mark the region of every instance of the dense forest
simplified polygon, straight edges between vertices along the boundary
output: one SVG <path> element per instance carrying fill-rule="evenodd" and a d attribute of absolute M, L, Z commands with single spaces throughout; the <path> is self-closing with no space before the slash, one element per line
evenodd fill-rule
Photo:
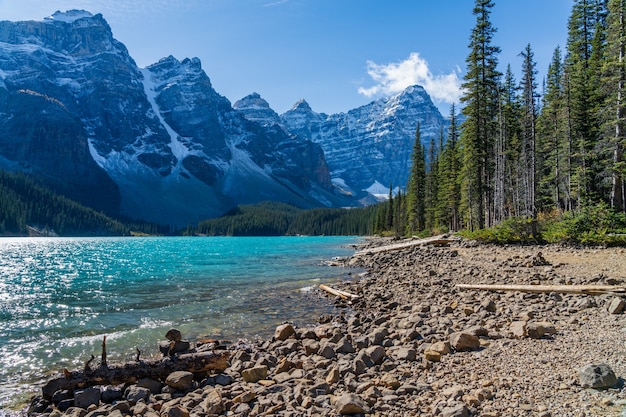
<path fill-rule="evenodd" d="M 392 230 L 399 235 L 463 230 L 477 231 L 514 223 L 519 228 L 522 224 L 525 233 L 539 238 L 543 219 L 568 220 L 583 228 L 583 222 L 573 220 L 585 218 L 593 228 L 596 218 L 607 220 L 601 226 L 624 233 L 626 226 L 625 159 L 624 102 L 626 26 L 624 22 L 625 0 L 576 0 L 568 24 L 568 39 L 564 51 L 556 45 L 545 79 L 539 82 L 531 44 L 520 51 L 522 80 L 516 80 L 509 64 L 503 74 L 498 69 L 499 47 L 492 43 L 496 30 L 489 21 L 493 0 L 476 0 L 473 12 L 477 22 L 471 33 L 461 100 L 463 121 L 458 123 L 455 106 L 450 110 L 450 129 L 426 148 L 421 145 L 418 125 L 409 182 L 405 190 L 391 197 L 377 218 L 376 231 Z"/>
<path fill-rule="evenodd" d="M 59 236 L 127 236 L 134 232 L 155 234 L 164 232 L 163 227 L 152 224 L 140 222 L 125 222 L 113 219 L 101 213 L 55 193 L 23 173 L 11 173 L 0 170 L 0 236 L 25 236 L 30 235 Z"/>
<path fill-rule="evenodd" d="M 344 209 L 338 208 L 322 208 L 303 210 L 287 204 L 272 202 L 267 202 L 254 205 L 239 206 L 220 218 L 206 220 L 199 223 L 197 227 L 190 227 L 184 232 L 189 235 L 230 236 L 252 236 L 297 235 L 371 235 L 373 231 L 373 219 L 378 210 L 376 206 L 361 208 Z"/>

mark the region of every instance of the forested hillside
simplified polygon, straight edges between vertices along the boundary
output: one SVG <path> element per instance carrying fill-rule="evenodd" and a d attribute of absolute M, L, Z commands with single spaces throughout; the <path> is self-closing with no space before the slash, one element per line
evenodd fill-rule
<path fill-rule="evenodd" d="M 374 217 L 378 210 L 377 206 L 346 209 L 323 208 L 304 210 L 283 203 L 267 202 L 256 205 L 240 206 L 220 218 L 207 220 L 200 222 L 197 228 L 188 228 L 185 234 L 197 234 L 215 236 L 253 236 L 296 235 L 369 235 L 373 233 Z"/>
<path fill-rule="evenodd" d="M 54 193 L 40 185 L 24 174 L 9 173 L 0 169 L 0 236 L 25 236 L 33 233 L 46 235 L 77 236 L 130 235 L 130 227 L 101 213 Z"/>
<path fill-rule="evenodd" d="M 548 218 L 564 220 L 590 214 L 615 219 L 619 227 L 626 211 L 624 178 L 626 174 L 624 116 L 626 26 L 624 19 L 626 0 L 579 0 L 574 2 L 568 24 L 568 39 L 564 50 L 556 46 L 545 79 L 539 81 L 530 43 L 520 54 L 522 79 L 516 81 L 510 63 L 503 74 L 499 71 L 498 56 L 500 49 L 493 41 L 495 30 L 490 21 L 493 0 L 476 0 L 473 12 L 477 22 L 471 33 L 461 101 L 464 121 L 458 124 L 454 106 L 450 113 L 451 127 L 426 149 L 421 146 L 418 125 L 409 184 L 387 207 L 387 218 L 378 222 L 377 228 L 391 230 L 403 234 L 466 230 L 474 231 L 492 227 L 513 219 L 528 226 L 529 233 L 538 236 L 541 220 Z"/>

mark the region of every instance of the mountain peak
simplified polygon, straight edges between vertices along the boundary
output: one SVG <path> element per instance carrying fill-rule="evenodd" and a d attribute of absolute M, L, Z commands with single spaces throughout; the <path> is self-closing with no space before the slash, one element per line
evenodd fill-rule
<path fill-rule="evenodd" d="M 311 107 L 305 99 L 300 99 L 295 103 L 291 109 L 292 110 L 301 110 L 312 111 Z"/>
<path fill-rule="evenodd" d="M 43 19 L 46 21 L 51 21 L 68 23 L 72 23 L 77 20 L 84 18 L 91 18 L 95 16 L 88 11 L 82 10 L 73 9 L 65 12 L 62 12 L 58 10 L 50 16 Z"/>
<path fill-rule="evenodd" d="M 267 101 L 260 96 L 260 94 L 254 92 L 232 104 L 234 109 L 242 113 L 246 119 L 260 123 L 263 125 L 272 125 L 280 122 L 278 114 L 272 109 Z"/>
<path fill-rule="evenodd" d="M 270 106 L 268 102 L 260 96 L 260 94 L 254 92 L 250 94 L 234 103 L 233 108 L 238 110 L 251 109 L 270 109 Z"/>

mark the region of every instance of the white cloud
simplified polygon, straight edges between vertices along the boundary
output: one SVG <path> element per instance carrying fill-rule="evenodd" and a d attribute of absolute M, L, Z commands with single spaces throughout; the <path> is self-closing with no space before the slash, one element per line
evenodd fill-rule
<path fill-rule="evenodd" d="M 406 59 L 400 62 L 385 64 L 377 64 L 372 61 L 367 61 L 367 70 L 368 74 L 376 84 L 368 88 L 362 87 L 358 88 L 359 93 L 368 97 L 394 94 L 402 91 L 412 85 L 421 85 L 428 93 L 435 103 L 458 103 L 461 95 L 461 81 L 459 77 L 460 69 L 444 75 L 433 75 L 429 69 L 427 61 L 414 52 Z"/>

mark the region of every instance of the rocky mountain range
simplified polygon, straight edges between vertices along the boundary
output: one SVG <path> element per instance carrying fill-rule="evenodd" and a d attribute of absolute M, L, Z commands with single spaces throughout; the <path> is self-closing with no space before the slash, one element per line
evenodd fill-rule
<path fill-rule="evenodd" d="M 74 10 L 55 14 L 40 21 L 0 22 L 0 168 L 28 172 L 61 193 L 107 213 L 179 226 L 220 215 L 235 206 L 269 200 L 286 202 L 302 207 L 363 205 L 374 201 L 373 195 L 386 193 L 390 184 L 405 185 L 416 128 L 419 121 L 423 143 L 439 135 L 446 122 L 421 86 L 410 87 L 403 92 L 344 113 L 329 115 L 314 112 L 304 100 L 280 116 L 256 93 L 233 103 L 215 91 L 198 58 L 179 60 L 171 56 L 145 68 L 138 67 L 123 44 L 115 39 L 108 24 L 100 14 Z"/>

